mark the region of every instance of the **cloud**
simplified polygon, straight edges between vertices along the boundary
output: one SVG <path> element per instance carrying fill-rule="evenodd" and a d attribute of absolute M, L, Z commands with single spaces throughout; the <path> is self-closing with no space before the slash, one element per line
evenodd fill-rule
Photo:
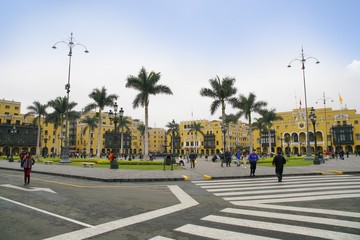
<path fill-rule="evenodd" d="M 352 63 L 346 66 L 346 69 L 352 73 L 356 74 L 360 74 L 360 60 L 356 60 L 355 58 Z"/>

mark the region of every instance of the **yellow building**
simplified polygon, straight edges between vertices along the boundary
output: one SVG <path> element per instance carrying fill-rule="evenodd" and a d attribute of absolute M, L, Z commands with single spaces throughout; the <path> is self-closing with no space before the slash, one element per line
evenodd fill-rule
<path fill-rule="evenodd" d="M 360 114 L 357 114 L 355 109 L 346 109 L 334 110 L 331 108 L 319 108 L 313 110 L 316 117 L 315 126 L 317 150 L 323 152 L 327 150 L 332 151 L 338 151 L 343 150 L 352 153 L 360 149 Z M 315 150 L 314 127 L 309 117 L 311 110 L 309 107 L 308 112 L 308 116 L 306 116 L 305 109 L 294 109 L 289 112 L 281 112 L 275 113 L 283 119 L 273 122 L 271 133 L 271 153 L 282 149 L 285 153 L 294 154 L 305 154 L 307 151 L 306 147 L 308 139 L 309 141 L 312 154 Z M 260 152 L 269 153 L 268 133 L 262 133 L 258 130 L 254 130 L 254 147 Z M 307 136 L 306 117 L 308 117 L 308 121 L 309 139 Z"/>
<path fill-rule="evenodd" d="M 167 136 L 167 139 L 169 152 L 171 152 L 174 145 L 174 149 L 174 153 L 183 155 L 193 151 L 202 155 L 209 155 L 218 154 L 223 151 L 224 143 L 224 139 L 223 132 L 221 127 L 222 125 L 220 120 L 215 120 L 211 121 L 205 120 L 194 120 L 192 121 L 184 121 L 179 123 L 179 133 L 174 133 L 174 144 L 172 143 L 172 135 L 171 131 Z M 248 148 L 249 144 L 248 131 L 248 125 L 239 121 L 236 123 L 231 123 L 226 126 L 226 132 L 225 137 L 226 149 L 233 153 L 241 149 Z M 194 131 L 192 127 L 194 123 L 200 124 L 201 128 L 199 131 Z"/>

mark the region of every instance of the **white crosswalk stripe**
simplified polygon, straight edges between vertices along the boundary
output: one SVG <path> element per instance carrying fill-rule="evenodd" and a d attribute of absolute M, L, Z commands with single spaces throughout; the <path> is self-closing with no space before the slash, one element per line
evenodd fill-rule
<path fill-rule="evenodd" d="M 360 176 L 340 175 L 316 176 L 286 177 L 284 182 L 279 183 L 273 178 L 257 178 L 204 181 L 193 181 L 193 183 L 218 197 L 221 197 L 235 206 L 231 208 L 225 208 L 218 213 L 202 217 L 200 225 L 188 224 L 174 230 L 192 235 L 210 239 L 271 239 L 272 235 L 267 233 L 272 233 L 275 240 L 280 237 L 279 232 L 288 235 L 301 236 L 329 239 L 360 239 L 360 212 L 355 212 L 327 209 L 287 206 L 286 203 L 299 202 L 353 198 L 360 198 Z M 216 223 L 216 228 L 209 227 L 206 222 Z M 252 231 L 248 229 L 257 229 L 260 231 Z"/>

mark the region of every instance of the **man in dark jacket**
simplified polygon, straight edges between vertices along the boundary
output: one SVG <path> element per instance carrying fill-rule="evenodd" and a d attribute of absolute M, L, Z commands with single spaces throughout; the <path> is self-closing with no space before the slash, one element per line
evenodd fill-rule
<path fill-rule="evenodd" d="M 282 181 L 282 177 L 284 164 L 286 164 L 286 160 L 283 156 L 281 151 L 279 151 L 277 155 L 273 158 L 272 165 L 275 166 L 275 172 L 278 178 L 278 182 L 280 182 Z"/>

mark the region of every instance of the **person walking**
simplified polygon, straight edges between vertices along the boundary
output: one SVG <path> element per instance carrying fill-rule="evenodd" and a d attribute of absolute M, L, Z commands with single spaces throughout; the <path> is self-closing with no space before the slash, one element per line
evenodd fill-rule
<path fill-rule="evenodd" d="M 240 165 L 241 154 L 240 151 L 237 151 L 235 155 L 237 163 L 238 168 Z"/>
<path fill-rule="evenodd" d="M 255 173 L 257 161 L 259 158 L 257 154 L 256 153 L 255 149 L 253 149 L 253 151 L 248 157 L 248 159 L 250 163 L 250 176 L 255 176 Z"/>
<path fill-rule="evenodd" d="M 35 162 L 34 160 L 29 152 L 28 151 L 22 161 L 22 165 L 24 169 L 24 185 L 29 185 L 30 183 L 30 175 L 32 167 L 32 164 L 33 166 Z"/>
<path fill-rule="evenodd" d="M 232 156 L 230 152 L 228 151 L 225 152 L 225 157 L 226 167 L 230 167 L 231 166 L 231 162 Z"/>
<path fill-rule="evenodd" d="M 243 166 L 245 168 L 246 168 L 246 164 L 247 158 L 246 159 L 247 153 L 245 149 L 242 151 Z"/>
<path fill-rule="evenodd" d="M 195 165 L 196 155 L 192 150 L 189 156 L 191 168 L 195 168 Z"/>
<path fill-rule="evenodd" d="M 286 160 L 283 156 L 281 152 L 282 151 L 278 151 L 278 154 L 273 158 L 272 165 L 275 166 L 275 171 L 276 175 L 278 178 L 278 182 L 280 182 L 282 181 L 282 177 L 283 173 L 284 164 L 286 164 Z"/>

